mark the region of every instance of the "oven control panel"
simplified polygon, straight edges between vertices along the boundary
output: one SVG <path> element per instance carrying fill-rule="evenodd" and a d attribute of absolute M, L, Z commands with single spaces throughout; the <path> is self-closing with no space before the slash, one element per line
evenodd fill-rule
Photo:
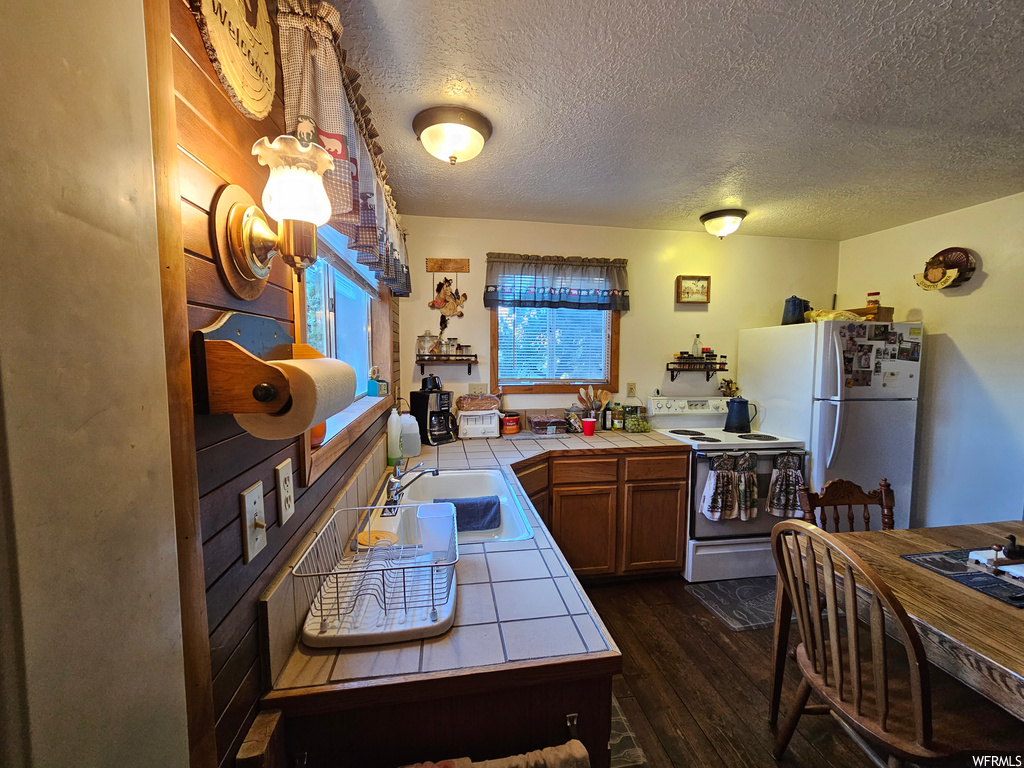
<path fill-rule="evenodd" d="M 648 413 L 652 415 L 665 414 L 709 414 L 726 413 L 728 399 L 711 397 L 699 398 L 673 397 L 649 397 L 648 402 Z"/>

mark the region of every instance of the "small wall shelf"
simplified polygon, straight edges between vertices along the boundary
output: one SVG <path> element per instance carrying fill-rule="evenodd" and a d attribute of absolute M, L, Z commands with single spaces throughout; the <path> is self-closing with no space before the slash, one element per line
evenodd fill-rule
<path fill-rule="evenodd" d="M 727 364 L 722 362 L 713 362 L 709 361 L 703 362 L 695 361 L 691 362 L 670 362 L 666 364 L 666 371 L 670 373 L 670 378 L 673 383 L 679 374 L 684 373 L 704 373 L 707 381 L 711 379 L 715 373 L 724 372 L 728 372 Z"/>
<path fill-rule="evenodd" d="M 437 354 L 433 355 L 416 355 L 415 365 L 419 365 L 421 375 L 425 374 L 425 367 L 429 365 L 467 365 L 468 374 L 471 374 L 473 365 L 478 364 L 478 358 L 476 354 L 468 355 L 448 355 Z"/>

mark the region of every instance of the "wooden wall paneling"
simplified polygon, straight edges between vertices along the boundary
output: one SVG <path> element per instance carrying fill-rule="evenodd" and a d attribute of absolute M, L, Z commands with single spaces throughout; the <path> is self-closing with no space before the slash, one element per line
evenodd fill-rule
<path fill-rule="evenodd" d="M 227 182 L 206 166 L 200 160 L 179 145 L 179 174 L 182 200 L 190 203 L 200 210 L 210 213 L 213 199 L 218 189 Z"/>
<path fill-rule="evenodd" d="M 256 200 L 261 199 L 267 178 L 267 171 L 259 167 L 255 158 L 251 156 L 249 146 L 243 149 L 236 146 L 219 132 L 216 126 L 194 110 L 187 100 L 179 95 L 176 99 L 176 120 L 179 143 L 192 155 L 226 181 L 240 185 Z"/>
<path fill-rule="evenodd" d="M 377 441 L 386 431 L 387 414 L 383 414 L 353 445 L 317 482 L 297 499 L 295 513 L 292 519 L 296 524 L 289 523 L 289 542 L 299 542 L 312 526 L 317 518 L 325 511 L 352 474 L 353 469 L 368 455 Z M 218 673 L 245 633 L 257 619 L 256 601 L 292 554 L 291 547 L 280 548 L 258 576 L 254 574 L 252 584 L 218 626 L 211 626 L 211 664 L 214 675 Z M 259 558 L 252 563 L 261 564 Z"/>
<path fill-rule="evenodd" d="M 258 624 L 254 624 L 239 642 L 234 651 L 214 678 L 213 685 L 214 708 L 215 716 L 219 718 L 231 701 L 253 664 L 260 660 L 259 647 L 259 631 Z"/>
<path fill-rule="evenodd" d="M 200 450 L 242 434 L 243 430 L 231 414 L 218 414 L 214 415 L 196 414 L 195 419 L 196 449 Z"/>
<path fill-rule="evenodd" d="M 212 768 L 216 763 L 215 724 L 208 633 L 202 573 L 202 558 L 194 442 L 185 276 L 181 228 L 175 122 L 174 75 L 167 0 L 144 0 L 144 13 L 154 166 L 165 361 L 167 376 L 174 515 L 180 601 L 183 665 L 189 756 L 191 768 Z"/>
<path fill-rule="evenodd" d="M 227 290 L 216 265 L 201 258 L 190 255 L 184 255 L 188 284 L 188 299 L 190 303 L 225 310 L 234 310 L 272 317 L 287 322 L 293 322 L 290 291 L 277 286 L 268 284 L 261 295 L 257 298 L 249 301 L 237 298 Z"/>
<path fill-rule="evenodd" d="M 236 477 L 267 458 L 295 443 L 295 439 L 281 440 L 264 440 L 255 437 L 246 432 L 241 432 L 238 436 L 199 451 L 197 455 L 198 483 L 200 496 L 204 496 L 230 479 Z"/>
<path fill-rule="evenodd" d="M 391 382 L 393 364 L 392 339 L 394 339 L 391 304 L 391 291 L 382 284 L 379 286 L 380 300 L 371 302 L 371 329 L 378 332 L 371 332 L 371 363 L 380 369 L 380 375 L 383 380 Z"/>
<path fill-rule="evenodd" d="M 292 459 L 293 468 L 297 469 L 298 453 L 298 441 L 294 441 L 250 468 L 242 474 L 232 478 L 225 478 L 225 482 L 200 498 L 200 510 L 204 543 L 231 523 L 238 519 L 239 513 L 237 506 L 239 489 L 244 489 L 259 481 L 263 482 L 265 492 L 276 488 L 275 467 L 287 459 Z M 304 494 L 306 489 L 296 487 L 295 494 L 296 501 Z"/>
<path fill-rule="evenodd" d="M 244 721 L 254 719 L 254 710 L 257 706 L 262 687 L 262 673 L 259 663 L 253 663 L 228 705 L 218 719 L 216 725 L 216 737 L 218 754 L 221 755 L 221 765 L 234 763 L 234 754 L 228 749 L 240 734 L 244 735 Z"/>

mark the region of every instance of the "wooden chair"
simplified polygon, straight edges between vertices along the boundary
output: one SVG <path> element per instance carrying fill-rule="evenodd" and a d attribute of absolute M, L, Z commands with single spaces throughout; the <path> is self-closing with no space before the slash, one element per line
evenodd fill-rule
<path fill-rule="evenodd" d="M 855 530 L 856 515 L 855 508 L 859 507 L 860 516 L 863 522 L 863 530 L 871 530 L 871 507 L 878 507 L 880 511 L 880 530 L 892 530 L 894 526 L 894 495 L 886 478 L 881 479 L 878 489 L 867 492 L 853 482 L 842 479 L 835 479 L 825 484 L 821 493 L 814 493 L 806 486 L 800 486 L 798 490 L 798 500 L 806 521 L 818 525 L 824 530 L 828 530 L 831 521 L 833 532 L 839 532 L 841 522 L 845 519 L 848 531 Z M 845 518 L 839 514 L 842 508 L 845 512 Z M 817 511 L 818 518 L 814 519 Z"/>
<path fill-rule="evenodd" d="M 833 714 L 861 746 L 887 755 L 889 766 L 900 766 L 904 760 L 922 765 L 966 758 L 968 751 L 1003 755 L 1024 753 L 1024 736 L 1020 721 L 955 680 L 928 665 L 918 633 L 903 607 L 879 575 L 832 535 L 803 520 L 787 520 L 776 525 L 772 532 L 772 549 L 786 598 L 795 610 L 800 637 L 796 658 L 802 677 L 791 711 L 777 734 L 774 753 L 777 760 L 784 754 L 802 714 Z M 825 705 L 807 706 L 812 691 L 824 698 Z"/>
<path fill-rule="evenodd" d="M 813 493 L 805 484 L 798 487 L 798 500 L 806 521 L 827 530 L 831 521 L 833 532 L 840 532 L 842 521 L 846 521 L 848 531 L 854 531 L 858 512 L 863 524 L 863 530 L 871 530 L 872 509 L 878 507 L 878 522 L 874 527 L 892 531 L 894 527 L 894 494 L 886 478 L 882 478 L 876 490 L 866 492 L 858 485 L 845 479 L 835 479 L 826 483 L 821 493 Z M 782 608 L 783 589 L 780 581 L 776 587 L 775 624 L 773 640 L 773 675 L 770 696 L 769 724 L 773 727 L 777 724 L 791 622 L 780 617 L 790 617 L 790 611 Z"/>

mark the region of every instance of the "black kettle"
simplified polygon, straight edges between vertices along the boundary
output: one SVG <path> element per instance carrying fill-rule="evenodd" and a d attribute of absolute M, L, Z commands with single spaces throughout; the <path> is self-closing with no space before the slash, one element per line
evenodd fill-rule
<path fill-rule="evenodd" d="M 421 391 L 438 391 L 442 390 L 443 386 L 439 377 L 433 374 L 427 376 L 422 379 L 421 386 Z"/>
<path fill-rule="evenodd" d="M 785 300 L 784 310 L 781 325 L 804 323 L 804 313 L 812 309 L 808 300 L 793 295 L 789 298 Z"/>
<path fill-rule="evenodd" d="M 749 407 L 753 405 L 755 418 L 757 414 L 757 406 L 750 403 L 747 399 L 740 397 L 734 397 L 727 401 L 728 411 L 724 431 L 735 433 L 748 433 L 751 431 L 750 422 Z"/>

